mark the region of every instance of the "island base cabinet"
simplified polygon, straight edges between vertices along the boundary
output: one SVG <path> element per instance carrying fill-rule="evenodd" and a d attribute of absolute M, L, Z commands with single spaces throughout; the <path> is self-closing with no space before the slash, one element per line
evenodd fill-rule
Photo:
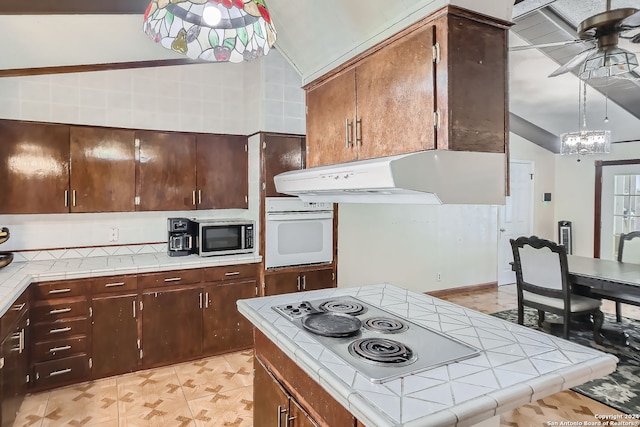
<path fill-rule="evenodd" d="M 138 326 L 137 322 L 138 304 L 137 294 L 102 297 L 92 298 L 92 361 L 92 377 L 97 378 L 135 371 L 140 361 L 138 338 Z"/>
<path fill-rule="evenodd" d="M 254 358 L 254 426 L 257 427 L 287 426 L 292 427 L 318 427 L 317 423 L 313 421 L 303 408 L 287 393 L 273 376 L 268 371 L 257 358 Z"/>
<path fill-rule="evenodd" d="M 287 419 L 290 424 L 285 424 L 285 419 L 283 414 L 281 426 L 316 426 L 331 427 L 336 426 L 355 427 L 357 421 L 353 415 L 332 397 L 268 338 L 258 330 L 254 330 L 255 366 L 254 389 L 254 422 L 256 426 L 269 426 L 278 425 L 277 410 L 278 405 L 285 407 L 278 400 L 270 401 L 276 393 L 274 387 L 281 387 L 291 402 L 295 402 L 296 407 L 287 403 Z M 260 372 L 260 369 L 267 369 L 266 373 L 276 384 L 264 385 L 266 381 L 265 372 Z M 262 424 L 261 416 L 269 417 L 270 422 Z"/>

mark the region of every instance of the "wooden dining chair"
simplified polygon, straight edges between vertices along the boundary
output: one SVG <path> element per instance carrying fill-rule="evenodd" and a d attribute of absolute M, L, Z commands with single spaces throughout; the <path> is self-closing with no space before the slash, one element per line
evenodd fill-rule
<path fill-rule="evenodd" d="M 529 237 L 524 236 L 510 240 L 513 253 L 514 263 L 514 269 L 516 274 L 518 309 L 518 323 L 522 325 L 524 320 L 524 306 L 532 307 L 538 311 L 538 325 L 542 326 L 546 311 L 563 317 L 563 337 L 569 340 L 571 317 L 592 314 L 594 339 L 598 344 L 602 344 L 601 328 L 605 317 L 600 309 L 601 300 L 579 295 L 573 293 L 571 284 L 569 279 L 566 248 L 554 242 L 533 236 Z"/>
<path fill-rule="evenodd" d="M 640 231 L 635 231 L 628 233 L 621 233 L 619 239 L 617 261 L 622 262 L 636 263 L 640 264 Z M 621 304 L 626 303 L 638 305 L 638 297 L 635 297 L 632 301 L 624 295 L 611 294 L 603 295 L 601 292 L 600 296 L 604 298 L 614 300 L 616 308 L 616 321 L 621 323 L 622 317 L 622 309 Z"/>

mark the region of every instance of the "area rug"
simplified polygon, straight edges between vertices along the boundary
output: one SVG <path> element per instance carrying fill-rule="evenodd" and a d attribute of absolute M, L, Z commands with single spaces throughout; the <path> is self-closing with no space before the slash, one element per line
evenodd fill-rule
<path fill-rule="evenodd" d="M 605 339 L 603 345 L 599 345 L 594 342 L 592 330 L 587 325 L 570 330 L 570 337 L 571 341 L 616 355 L 619 361 L 616 371 L 609 375 L 589 382 L 571 389 L 577 392 L 627 414 L 640 414 L 640 321 L 624 318 L 620 324 L 616 324 L 615 315 L 605 314 L 605 329 L 609 327 L 620 329 L 629 335 L 629 347 L 615 340 L 615 336 L 605 332 Z M 561 336 L 561 326 L 556 324 L 557 328 L 538 328 L 537 323 L 537 310 L 525 308 L 524 326 Z M 517 324 L 517 309 L 493 313 L 494 316 Z M 553 319 L 554 315 L 547 313 L 545 319 Z"/>

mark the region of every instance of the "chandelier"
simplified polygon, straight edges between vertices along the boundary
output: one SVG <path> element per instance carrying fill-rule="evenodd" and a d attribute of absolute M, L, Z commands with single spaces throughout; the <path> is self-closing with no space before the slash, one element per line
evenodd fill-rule
<path fill-rule="evenodd" d="M 216 62 L 239 62 L 251 60 L 268 54 L 276 39 L 276 31 L 264 0 L 151 0 L 144 15 L 143 30 L 152 40 L 166 48 L 180 53 L 194 59 Z"/>
<path fill-rule="evenodd" d="M 568 132 L 560 135 L 560 155 L 581 155 L 604 154 L 610 153 L 611 147 L 611 130 L 588 130 L 586 122 L 586 83 L 583 79 L 578 81 L 582 84 L 582 99 L 583 103 L 582 112 L 582 126 L 580 126 L 580 91 L 579 94 L 579 130 L 575 132 Z M 604 122 L 608 121 L 607 117 Z"/>

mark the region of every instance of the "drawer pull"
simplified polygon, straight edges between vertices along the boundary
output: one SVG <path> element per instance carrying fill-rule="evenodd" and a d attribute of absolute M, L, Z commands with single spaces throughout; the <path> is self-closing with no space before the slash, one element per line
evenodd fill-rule
<path fill-rule="evenodd" d="M 114 282 L 116 283 L 111 283 L 105 284 L 105 287 L 109 288 L 110 287 L 115 287 L 124 286 L 125 284 L 125 282 Z"/>
<path fill-rule="evenodd" d="M 66 313 L 71 311 L 72 309 L 69 307 L 66 308 L 50 310 L 49 313 L 50 315 L 57 314 Z"/>
<path fill-rule="evenodd" d="M 56 376 L 61 375 L 72 372 L 72 369 L 70 368 L 60 370 L 51 372 L 50 374 L 49 372 L 49 377 L 53 377 Z"/>
<path fill-rule="evenodd" d="M 64 346 L 54 347 L 49 349 L 49 353 L 55 353 L 55 352 L 68 350 L 72 348 L 70 345 L 66 345 Z"/>
<path fill-rule="evenodd" d="M 172 278 L 168 278 L 164 279 L 164 282 L 173 282 L 180 281 L 181 279 L 181 277 L 176 277 Z"/>
<path fill-rule="evenodd" d="M 62 289 L 57 289 L 51 290 L 50 289 L 49 294 L 58 294 L 71 292 L 71 289 L 69 288 L 64 288 Z"/>
<path fill-rule="evenodd" d="M 25 307 L 26 303 L 22 303 L 20 304 L 16 304 L 12 306 L 11 310 L 16 311 L 20 311 Z"/>
<path fill-rule="evenodd" d="M 240 272 L 238 271 L 234 272 L 229 272 L 225 273 L 225 276 L 235 276 L 240 274 Z"/>
<path fill-rule="evenodd" d="M 67 332 L 71 331 L 73 329 L 70 327 L 66 327 L 62 328 L 52 329 L 48 332 L 51 334 Z"/>

